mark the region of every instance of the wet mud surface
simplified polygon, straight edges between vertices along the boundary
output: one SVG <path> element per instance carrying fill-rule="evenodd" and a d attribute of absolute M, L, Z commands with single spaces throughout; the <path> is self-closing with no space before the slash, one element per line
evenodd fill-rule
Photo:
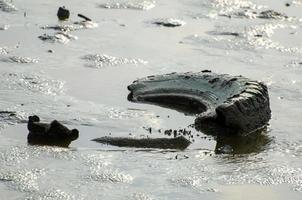
<path fill-rule="evenodd" d="M 237 199 L 244 193 L 246 199 L 300 199 L 302 188 L 301 163 L 302 153 L 301 124 L 302 76 L 301 43 L 301 16 L 302 3 L 298 1 L 240 1 L 234 0 L 188 1 L 100 0 L 63 2 L 70 11 L 69 21 L 58 22 L 56 13 L 61 4 L 57 2 L 41 2 L 30 0 L 25 3 L 20 0 L 0 0 L 0 150 L 0 194 L 7 199 L 132 199 L 136 200 L 165 199 Z M 134 80 L 154 74 L 165 74 L 173 72 L 198 72 L 206 68 L 219 74 L 242 75 L 251 79 L 264 82 L 268 87 L 272 117 L 267 128 L 247 137 L 222 137 L 198 130 L 192 125 L 197 113 L 187 114 L 170 109 L 152 105 L 131 103 L 127 99 L 127 87 Z M 34 114 L 39 115 L 46 123 L 56 119 L 65 125 L 80 130 L 79 138 L 71 142 L 68 148 L 52 146 L 34 146 L 27 144 L 27 117 Z M 184 137 L 192 143 L 184 150 L 149 148 L 129 148 L 98 143 L 90 140 L 105 137 L 124 137 L 136 139 Z M 178 19 L 186 24 L 175 27 L 166 27 L 166 19 Z M 79 13 L 93 20 L 84 22 Z"/>

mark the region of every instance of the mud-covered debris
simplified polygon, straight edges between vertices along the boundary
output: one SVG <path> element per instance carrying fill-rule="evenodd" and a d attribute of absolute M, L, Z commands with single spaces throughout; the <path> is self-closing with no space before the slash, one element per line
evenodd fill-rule
<path fill-rule="evenodd" d="M 12 56 L 8 58 L 7 61 L 9 62 L 20 63 L 24 63 L 22 64 L 27 63 L 37 63 L 38 61 L 38 60 L 33 58 L 27 57 L 16 56 Z"/>
<path fill-rule="evenodd" d="M 91 19 L 81 14 L 78 14 L 78 17 L 82 18 L 86 21 L 93 21 Z"/>
<path fill-rule="evenodd" d="M 263 11 L 259 13 L 257 17 L 259 18 L 266 19 L 285 19 L 289 17 L 284 14 L 277 12 L 273 10 L 265 10 L 267 11 Z"/>
<path fill-rule="evenodd" d="M 61 123 L 59 121 L 55 120 L 50 123 L 42 123 L 40 122 L 40 118 L 38 116 L 34 115 L 35 116 L 30 116 L 28 117 L 28 121 L 27 128 L 29 132 L 27 138 L 28 143 L 34 145 L 38 145 L 36 144 L 43 145 L 60 146 L 67 147 L 72 142 L 70 141 L 76 140 L 79 136 L 79 132 L 76 128 L 71 130 Z"/>
<path fill-rule="evenodd" d="M 167 27 L 176 27 L 185 25 L 185 22 L 181 20 L 177 19 L 169 18 L 167 19 L 158 19 L 153 21 L 152 23 L 156 25 Z"/>
<path fill-rule="evenodd" d="M 61 7 L 60 6 L 57 12 L 57 16 L 59 20 L 66 20 L 68 19 L 70 15 L 70 11 L 69 10 L 65 8 L 65 6 Z"/>
<path fill-rule="evenodd" d="M 92 140 L 100 143 L 107 144 L 115 146 L 124 147 L 148 148 L 171 149 L 180 149 L 182 150 L 188 147 L 191 143 L 191 142 L 184 137 L 182 136 L 174 138 L 141 138 L 119 137 L 112 137 L 104 136 L 106 137 L 97 138 Z"/>

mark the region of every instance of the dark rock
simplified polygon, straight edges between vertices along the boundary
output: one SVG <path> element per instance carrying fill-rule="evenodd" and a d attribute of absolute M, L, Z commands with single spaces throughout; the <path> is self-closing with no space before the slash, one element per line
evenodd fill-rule
<path fill-rule="evenodd" d="M 70 11 L 68 10 L 63 6 L 64 7 L 59 7 L 57 14 L 58 19 L 61 20 L 67 20 L 68 19 L 70 15 Z"/>
<path fill-rule="evenodd" d="M 115 146 L 124 147 L 148 148 L 171 149 L 179 149 L 183 150 L 189 146 L 191 142 L 182 136 L 181 137 L 171 138 L 145 138 L 139 139 L 133 138 L 113 137 L 109 137 L 105 137 L 97 138 L 92 140 L 100 143 L 107 144 Z"/>
<path fill-rule="evenodd" d="M 265 126 L 266 126 L 271 117 L 271 113 L 267 88 L 263 83 L 240 76 L 232 76 L 225 74 L 218 74 L 205 71 L 197 73 L 177 73 L 154 76 L 152 79 L 144 78 L 135 81 L 127 88 L 131 91 L 127 98 L 131 101 L 137 102 L 150 103 L 178 110 L 185 113 L 194 114 L 198 114 L 195 123 L 195 127 L 200 130 L 210 132 L 216 135 L 232 134 L 245 135 Z M 190 79 L 184 78 L 190 75 Z"/>
<path fill-rule="evenodd" d="M 68 147 L 71 142 L 72 141 L 77 139 L 79 135 L 79 131 L 76 129 L 69 130 L 68 128 L 56 120 L 55 120 L 50 123 L 41 123 L 39 117 L 35 115 L 33 116 L 29 116 L 28 121 L 27 127 L 29 132 L 27 139 L 29 144 L 53 145 L 57 146 L 61 146 Z"/>

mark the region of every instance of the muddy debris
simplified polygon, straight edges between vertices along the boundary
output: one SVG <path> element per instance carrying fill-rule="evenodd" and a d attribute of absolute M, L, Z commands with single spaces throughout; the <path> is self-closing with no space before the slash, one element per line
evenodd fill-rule
<path fill-rule="evenodd" d="M 28 144 L 33 145 L 44 145 L 53 146 L 68 147 L 71 142 L 75 140 L 79 137 L 79 132 L 76 128 L 71 130 L 58 121 L 54 120 L 50 123 L 42 123 L 40 122 L 40 118 L 38 116 L 34 115 L 35 116 L 29 116 L 27 126 L 27 128 L 29 132 L 27 138 L 27 140 Z"/>
<path fill-rule="evenodd" d="M 259 13 L 257 17 L 263 19 L 285 19 L 289 17 L 284 14 L 277 12 L 273 10 L 265 10 L 267 11 L 263 11 Z"/>
<path fill-rule="evenodd" d="M 156 25 L 161 26 L 172 28 L 181 26 L 185 25 L 185 22 L 181 20 L 170 18 L 166 19 L 158 19 L 153 21 L 152 23 Z"/>
<path fill-rule="evenodd" d="M 91 140 L 97 142 L 104 144 L 107 144 L 120 147 L 126 147 L 145 148 L 149 148 L 168 149 L 176 149 L 183 150 L 187 148 L 191 143 L 191 142 L 184 137 L 182 136 L 174 138 L 140 138 L 120 137 L 110 137 L 106 136 L 104 137 L 98 138 Z"/>
<path fill-rule="evenodd" d="M 65 6 L 61 7 L 60 6 L 57 12 L 57 15 L 58 19 L 63 21 L 64 20 L 68 20 L 70 15 L 70 11 L 69 10 L 65 8 Z"/>
<path fill-rule="evenodd" d="M 40 36 L 37 37 L 43 41 L 54 43 L 58 42 L 59 43 L 65 44 L 67 43 L 71 40 L 76 40 L 78 39 L 77 36 L 72 35 L 67 32 L 58 32 L 53 35 L 44 34 Z"/>
<path fill-rule="evenodd" d="M 246 9 L 244 10 L 243 10 L 226 14 L 220 14 L 219 16 L 227 17 L 231 19 L 232 18 L 234 17 L 241 18 L 256 19 L 254 18 L 265 19 L 275 19 L 282 20 L 289 19 L 289 17 L 288 16 L 284 14 L 270 9 L 271 10 L 265 10 L 260 12 L 254 11 L 250 9 Z"/>
<path fill-rule="evenodd" d="M 238 37 L 241 35 L 239 33 L 235 32 L 229 32 L 227 31 L 223 32 L 209 31 L 210 32 L 206 32 L 211 35 L 224 36 L 233 36 Z"/>
<path fill-rule="evenodd" d="M 93 21 L 91 19 L 81 14 L 78 14 L 78 17 L 82 18 L 86 21 Z"/>

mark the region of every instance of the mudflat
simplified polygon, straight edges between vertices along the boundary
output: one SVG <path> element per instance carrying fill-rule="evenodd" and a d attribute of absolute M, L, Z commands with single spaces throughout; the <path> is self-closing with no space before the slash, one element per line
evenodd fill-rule
<path fill-rule="evenodd" d="M 237 0 L 191 1 L 113 0 L 65 1 L 61 2 L 26 0 L 0 0 L 0 184 L 0 193 L 4 199 L 182 199 L 241 199 L 243 194 L 245 198 L 270 199 L 300 199 L 302 188 L 302 149 L 301 124 L 302 77 L 301 1 L 245 1 Z M 170 73 L 199 72 L 206 69 L 219 74 L 239 75 L 262 82 L 268 86 L 272 116 L 268 126 L 256 134 L 246 137 L 231 138 L 208 134 L 194 128 L 195 115 L 153 105 L 133 103 L 127 100 L 129 92 L 126 87 L 139 78 Z M 37 115 L 46 122 L 57 120 L 66 126 L 78 129 L 80 133 L 79 138 L 71 142 L 68 148 L 27 144 L 27 117 Z M 91 139 L 106 137 L 129 138 L 172 138 L 181 136 L 192 142 L 185 150 L 170 149 L 119 147 L 95 142 Z M 58 21 L 57 12 L 62 5 L 71 12 L 67 21 Z M 86 20 L 77 14 L 85 16 L 91 20 Z"/>

